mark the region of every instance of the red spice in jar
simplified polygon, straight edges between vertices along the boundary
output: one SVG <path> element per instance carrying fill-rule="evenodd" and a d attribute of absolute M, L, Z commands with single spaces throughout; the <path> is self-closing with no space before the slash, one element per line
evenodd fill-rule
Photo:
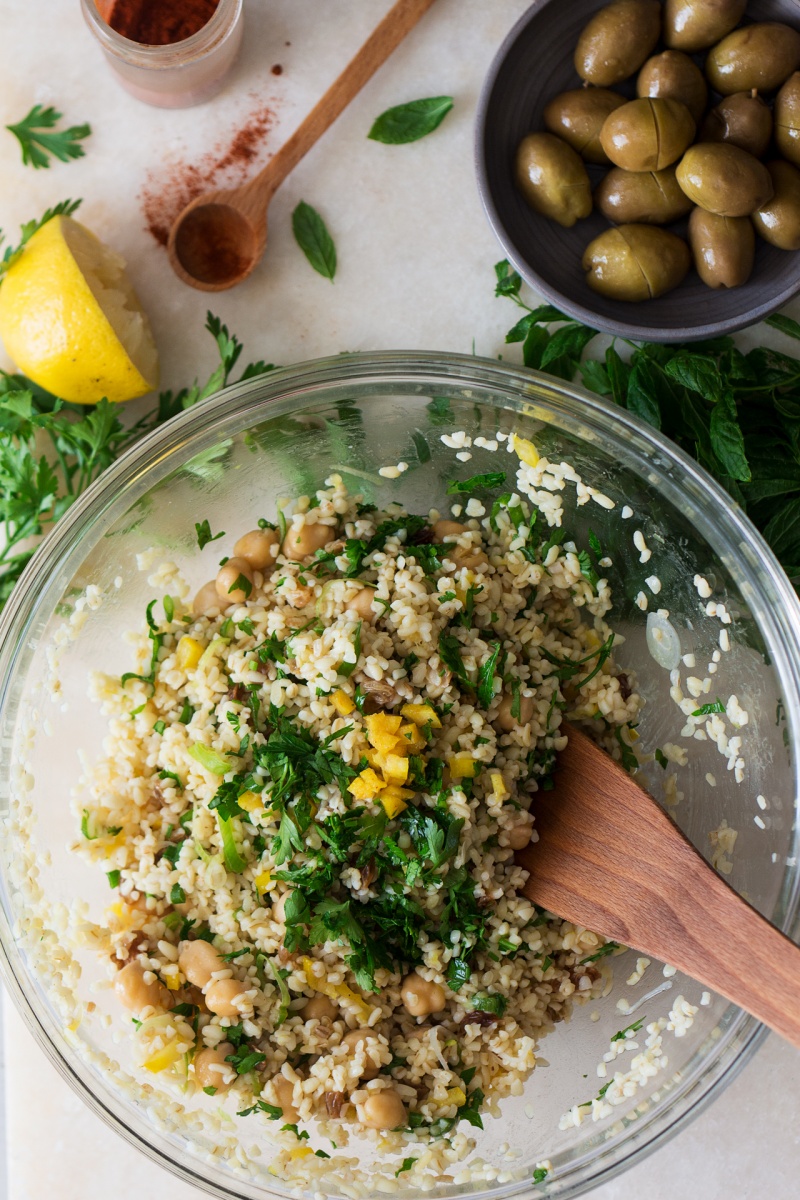
<path fill-rule="evenodd" d="M 114 0 L 105 21 L 120 35 L 144 45 L 171 45 L 182 41 L 194 35 L 206 25 L 215 14 L 219 0 Z"/>

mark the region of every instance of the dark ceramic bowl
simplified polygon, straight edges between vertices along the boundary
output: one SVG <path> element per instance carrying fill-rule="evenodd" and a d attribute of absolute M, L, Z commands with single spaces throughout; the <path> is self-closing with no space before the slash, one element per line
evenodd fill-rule
<path fill-rule="evenodd" d="M 757 238 L 755 265 L 749 282 L 735 289 L 709 289 L 692 269 L 680 286 L 661 298 L 641 303 L 627 303 L 600 296 L 587 286 L 580 259 L 587 244 L 610 225 L 597 211 L 568 230 L 534 212 L 523 199 L 514 183 L 513 166 L 517 146 L 528 132 L 544 128 L 542 114 L 546 104 L 555 94 L 582 84 L 573 66 L 573 54 L 582 27 L 609 0 L 536 0 L 503 41 L 485 81 L 479 103 L 476 137 L 476 160 L 480 192 L 487 216 L 510 261 L 533 288 L 572 317 L 601 330 L 635 339 L 669 342 L 707 338 L 743 328 L 782 307 L 800 288 L 800 253 L 779 250 Z M 800 28 L 800 5 L 794 0 L 752 0 L 747 9 L 748 20 L 782 20 Z M 594 188 L 606 169 L 588 166 Z M 628 82 L 616 89 L 633 97 L 634 85 Z M 684 236 L 685 220 L 669 227 Z"/>

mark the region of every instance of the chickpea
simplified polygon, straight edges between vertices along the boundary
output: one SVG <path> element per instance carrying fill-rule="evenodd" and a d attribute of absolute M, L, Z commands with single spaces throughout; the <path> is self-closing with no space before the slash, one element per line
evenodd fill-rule
<path fill-rule="evenodd" d="M 165 986 L 157 980 L 148 984 L 144 979 L 145 969 L 135 962 L 129 964 L 120 970 L 114 982 L 115 993 L 122 1006 L 132 1012 L 139 1012 L 147 1006 L 164 1009 L 170 1008 L 173 1002 L 171 994 Z"/>
<path fill-rule="evenodd" d="M 439 985 L 423 978 L 416 972 L 412 972 L 403 981 L 401 988 L 401 998 L 404 1006 L 411 1015 L 421 1017 L 442 1011 L 446 1004 L 446 995 L 444 989 Z"/>
<path fill-rule="evenodd" d="M 342 1039 L 341 1044 L 348 1048 L 348 1057 L 353 1056 L 361 1049 L 366 1051 L 365 1042 L 367 1038 L 376 1036 L 371 1029 L 363 1028 L 358 1028 L 347 1033 Z M 361 1078 L 366 1081 L 373 1079 L 379 1074 L 380 1067 L 374 1064 L 371 1057 L 365 1052 L 366 1065 L 362 1073 Z"/>
<path fill-rule="evenodd" d="M 234 1048 L 229 1042 L 224 1042 L 213 1048 L 204 1048 L 197 1053 L 193 1060 L 194 1076 L 199 1087 L 215 1087 L 218 1094 L 228 1090 L 235 1078 L 235 1071 L 231 1064 L 225 1062 L 226 1056 L 234 1054 Z"/>
<path fill-rule="evenodd" d="M 391 1087 L 371 1094 L 363 1104 L 363 1124 L 367 1127 L 382 1130 L 390 1130 L 406 1124 L 406 1108 L 399 1094 Z"/>
<path fill-rule="evenodd" d="M 214 973 L 224 970 L 226 966 L 219 953 L 212 945 L 201 939 L 184 942 L 180 949 L 178 962 L 181 970 L 189 982 L 201 988 L 205 987 L 210 981 Z"/>
<path fill-rule="evenodd" d="M 216 580 L 212 580 L 201 587 L 195 596 L 192 605 L 193 613 L 197 616 L 201 616 L 215 614 L 228 605 L 220 599 L 217 591 Z"/>
<path fill-rule="evenodd" d="M 345 610 L 355 612 L 362 620 L 370 620 L 376 615 L 373 609 L 372 604 L 375 593 L 375 589 L 371 587 L 364 587 L 353 596 L 345 605 Z"/>
<path fill-rule="evenodd" d="M 475 547 L 464 547 L 457 545 L 447 551 L 447 555 L 455 564 L 459 568 L 466 568 L 471 570 L 475 570 L 488 564 L 488 559 L 484 551 Z"/>
<path fill-rule="evenodd" d="M 315 523 L 305 524 L 299 529 L 292 527 L 287 533 L 282 546 L 283 554 L 288 558 L 294 560 L 300 560 L 315 553 L 318 549 L 322 549 L 328 542 L 335 538 L 335 530 L 331 526 Z"/>
<path fill-rule="evenodd" d="M 467 526 L 456 521 L 445 519 L 440 519 L 434 523 L 432 529 L 437 542 L 441 542 L 448 537 L 458 537 L 467 530 Z"/>
<path fill-rule="evenodd" d="M 282 1115 L 284 1123 L 296 1123 L 299 1115 L 293 1100 L 294 1085 L 284 1075 L 277 1075 L 273 1080 L 273 1088 L 278 1105 L 282 1108 Z"/>
<path fill-rule="evenodd" d="M 231 557 L 221 568 L 217 575 L 215 583 L 218 597 L 229 605 L 244 603 L 252 592 L 253 578 L 253 571 L 250 564 L 246 559 L 239 557 Z M 250 584 L 250 589 L 234 586 L 241 577 Z"/>
<path fill-rule="evenodd" d="M 317 994 L 306 1003 L 301 1012 L 304 1021 L 308 1021 L 313 1019 L 322 1020 L 334 1020 L 338 1013 L 338 1007 L 326 996 Z"/>
<path fill-rule="evenodd" d="M 246 560 L 252 569 L 263 572 L 274 567 L 278 551 L 279 535 L 277 530 L 267 528 L 259 529 L 248 532 L 238 539 L 234 546 L 234 555 Z"/>
<path fill-rule="evenodd" d="M 515 851 L 521 850 L 530 844 L 532 833 L 532 827 L 526 823 L 521 823 L 506 830 L 506 834 L 510 848 Z"/>
<path fill-rule="evenodd" d="M 521 694 L 519 698 L 519 717 L 513 716 L 511 710 L 515 699 L 511 693 L 505 693 L 501 701 L 496 719 L 496 723 L 503 731 L 508 732 L 529 724 L 532 720 L 534 709 L 534 702 L 532 697 Z"/>
<path fill-rule="evenodd" d="M 242 1010 L 234 1001 L 241 997 L 247 989 L 246 985 L 233 978 L 227 978 L 210 983 L 205 992 L 206 1005 L 211 1012 L 222 1017 L 236 1017 L 241 1016 Z"/>

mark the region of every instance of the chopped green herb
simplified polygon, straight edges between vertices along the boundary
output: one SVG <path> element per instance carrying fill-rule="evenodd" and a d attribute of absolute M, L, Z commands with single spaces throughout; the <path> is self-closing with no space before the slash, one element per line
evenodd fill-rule
<path fill-rule="evenodd" d="M 181 885 L 176 883 L 172 887 L 170 893 L 170 901 L 173 905 L 186 903 L 186 895 L 184 890 Z"/>
<path fill-rule="evenodd" d="M 464 983 L 468 982 L 471 976 L 471 969 L 468 962 L 462 958 L 454 958 L 449 961 L 446 978 L 448 985 L 455 993 Z"/>
<path fill-rule="evenodd" d="M 211 1085 L 209 1086 L 205 1086 L 202 1090 L 208 1095 L 212 1096 L 216 1094 L 217 1090 L 215 1086 Z M 242 1113 L 238 1115 L 243 1115 Z"/>
<path fill-rule="evenodd" d="M 236 1113 L 239 1116 L 247 1116 L 257 1112 L 262 1112 L 266 1114 L 270 1120 L 280 1120 L 283 1116 L 283 1108 L 272 1105 L 260 1099 L 252 1106 Z M 229 1038 L 230 1031 L 228 1029 L 227 1033 Z"/>
<path fill-rule="evenodd" d="M 403 1160 L 401 1167 L 395 1172 L 395 1178 L 399 1177 L 399 1175 L 410 1170 L 416 1162 L 418 1160 L 413 1157 L 408 1157 Z"/>
<path fill-rule="evenodd" d="M 235 1050 L 233 1054 L 226 1056 L 225 1061 L 230 1063 L 235 1069 L 238 1075 L 244 1075 L 255 1069 L 258 1065 L 266 1060 L 266 1055 L 257 1051 L 253 1051 L 247 1044 L 242 1044 Z"/>
<path fill-rule="evenodd" d="M 358 660 L 361 652 L 361 635 L 363 622 L 359 621 L 356 626 L 353 641 L 353 646 L 355 657 L 352 662 L 348 661 L 344 662 L 338 666 L 337 673 L 342 676 L 349 677 L 358 664 Z"/>
<path fill-rule="evenodd" d="M 165 722 L 163 720 L 159 720 L 153 725 L 154 732 L 160 735 L 164 733 L 166 728 Z"/>
<path fill-rule="evenodd" d="M 506 478 L 506 473 L 501 471 L 479 474 L 462 481 L 450 481 L 445 494 L 450 495 L 464 493 L 471 493 L 483 489 L 488 489 L 502 486 Z"/>
<path fill-rule="evenodd" d="M 718 697 L 715 702 L 708 703 L 693 711 L 692 716 L 695 717 L 706 716 L 714 714 L 726 713 L 725 705 Z"/>
<path fill-rule="evenodd" d="M 206 545 L 219 539 L 225 536 L 224 531 L 212 535 L 209 520 L 205 518 L 202 522 L 195 523 L 195 527 L 198 546 L 201 551 Z"/>
<path fill-rule="evenodd" d="M 645 1018 L 635 1021 L 624 1029 L 617 1032 L 611 1037 L 610 1041 L 613 1042 L 625 1040 L 628 1033 L 636 1033 L 643 1027 Z"/>
<path fill-rule="evenodd" d="M 658 764 L 663 768 L 661 769 L 666 769 L 668 765 L 668 761 L 665 755 L 661 749 L 657 748 L 655 751 L 655 759 Z"/>
<path fill-rule="evenodd" d="M 247 577 L 240 573 L 228 589 L 228 594 L 238 591 L 242 592 L 247 600 L 251 594 L 253 586 L 251 581 Z"/>
<path fill-rule="evenodd" d="M 548 1168 L 538 1167 L 534 1169 L 532 1179 L 534 1184 L 539 1184 L 545 1181 L 549 1173 Z"/>
<path fill-rule="evenodd" d="M 183 705 L 179 718 L 180 723 L 185 724 L 189 724 L 191 721 L 195 711 L 187 699 Z"/>
<path fill-rule="evenodd" d="M 121 876 L 120 870 L 117 869 L 107 872 L 107 877 L 110 887 L 114 889 L 119 887 Z"/>
<path fill-rule="evenodd" d="M 597 952 L 580 960 L 580 965 L 592 963 L 601 959 L 612 953 L 619 948 L 619 944 L 613 941 L 609 941 L 604 944 Z"/>
<path fill-rule="evenodd" d="M 503 1015 L 506 1009 L 508 1003 L 507 998 L 499 993 L 476 993 L 472 998 L 472 1005 L 474 1010 L 491 1013 L 499 1017 Z"/>

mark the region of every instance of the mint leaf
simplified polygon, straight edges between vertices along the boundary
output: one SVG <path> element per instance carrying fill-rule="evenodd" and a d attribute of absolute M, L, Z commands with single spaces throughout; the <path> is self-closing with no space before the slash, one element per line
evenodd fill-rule
<path fill-rule="evenodd" d="M 292 228 L 296 240 L 314 270 L 333 282 L 337 266 L 337 257 L 334 243 L 322 217 L 313 207 L 301 201 L 292 213 Z"/>
<path fill-rule="evenodd" d="M 387 144 L 403 144 L 417 141 L 434 131 L 442 122 L 453 106 L 453 97 L 441 96 L 414 100 L 387 110 L 375 120 L 368 134 L 368 138 Z"/>

